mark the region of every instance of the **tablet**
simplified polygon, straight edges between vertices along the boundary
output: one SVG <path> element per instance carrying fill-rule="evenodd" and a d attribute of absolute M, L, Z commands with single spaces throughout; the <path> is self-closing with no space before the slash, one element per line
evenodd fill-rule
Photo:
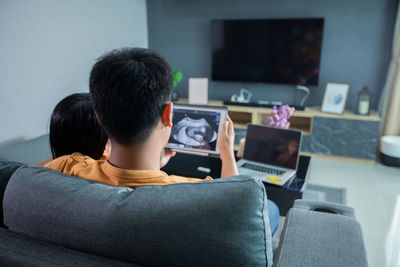
<path fill-rule="evenodd" d="M 172 120 L 173 124 L 170 138 L 166 147 L 178 153 L 186 153 L 195 155 L 212 156 L 219 157 L 220 152 L 217 145 L 218 137 L 222 129 L 222 125 L 225 121 L 227 116 L 227 108 L 224 106 L 202 106 L 196 105 L 174 104 L 173 109 L 173 116 Z"/>

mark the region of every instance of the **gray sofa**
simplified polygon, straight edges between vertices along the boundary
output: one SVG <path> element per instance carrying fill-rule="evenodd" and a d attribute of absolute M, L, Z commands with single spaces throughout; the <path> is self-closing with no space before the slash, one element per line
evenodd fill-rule
<path fill-rule="evenodd" d="M 355 218 L 352 208 L 330 203 L 315 203 L 303 200 L 297 201 L 286 217 L 278 248 L 273 255 L 272 241 L 267 214 L 266 188 L 260 182 L 248 177 L 240 176 L 192 184 L 186 183 L 163 186 L 142 186 L 135 189 L 109 186 L 65 175 L 49 169 L 31 166 L 0 159 L 0 200 L 2 205 L 0 235 L 0 266 L 191 266 L 348 266 L 367 266 L 364 244 L 360 226 Z"/>

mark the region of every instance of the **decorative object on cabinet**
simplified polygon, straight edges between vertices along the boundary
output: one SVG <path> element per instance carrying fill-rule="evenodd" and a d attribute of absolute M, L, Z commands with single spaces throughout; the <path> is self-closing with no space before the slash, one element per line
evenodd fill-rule
<path fill-rule="evenodd" d="M 178 92 L 176 90 L 176 86 L 182 81 L 183 77 L 183 76 L 182 72 L 178 71 L 177 69 L 173 68 L 173 91 L 171 97 L 172 101 L 174 101 L 178 100 L 179 96 Z"/>
<path fill-rule="evenodd" d="M 350 84 L 346 83 L 327 83 L 325 90 L 323 101 L 321 107 L 321 111 L 331 113 L 343 114 L 344 112 L 350 87 Z"/>
<path fill-rule="evenodd" d="M 279 128 L 283 128 L 288 129 L 290 126 L 290 122 L 287 120 L 291 117 L 295 110 L 295 108 L 288 105 L 283 105 L 278 108 L 275 105 L 271 111 L 271 115 L 267 116 L 265 120 L 266 125 L 267 125 Z"/>
<path fill-rule="evenodd" d="M 358 92 L 357 113 L 357 114 L 362 115 L 369 115 L 370 111 L 370 106 L 372 94 L 370 90 L 369 90 L 367 86 L 365 86 Z"/>
<path fill-rule="evenodd" d="M 240 91 L 240 95 L 239 96 L 235 94 L 231 96 L 231 100 L 232 102 L 245 103 L 250 103 L 251 97 L 252 97 L 252 93 L 248 90 L 244 88 L 243 87 Z"/>
<path fill-rule="evenodd" d="M 203 105 L 207 105 L 208 103 L 208 78 L 189 78 L 188 83 L 188 103 L 190 104 Z"/>
<path fill-rule="evenodd" d="M 308 87 L 301 85 L 297 85 L 296 88 L 293 104 L 297 105 L 300 107 L 304 107 L 305 102 L 309 96 L 310 94 L 310 90 Z M 300 100 L 301 93 L 303 95 Z"/>

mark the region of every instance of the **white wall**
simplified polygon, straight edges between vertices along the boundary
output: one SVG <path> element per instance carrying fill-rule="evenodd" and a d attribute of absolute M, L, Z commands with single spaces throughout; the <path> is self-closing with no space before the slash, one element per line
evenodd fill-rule
<path fill-rule="evenodd" d="M 0 0 L 0 143 L 4 143 L 10 140 L 22 137 L 28 139 L 47 133 L 50 115 L 55 105 L 64 97 L 72 93 L 88 91 L 88 80 L 90 70 L 96 59 L 105 52 L 113 49 L 128 46 L 148 47 L 147 20 L 146 0 Z"/>

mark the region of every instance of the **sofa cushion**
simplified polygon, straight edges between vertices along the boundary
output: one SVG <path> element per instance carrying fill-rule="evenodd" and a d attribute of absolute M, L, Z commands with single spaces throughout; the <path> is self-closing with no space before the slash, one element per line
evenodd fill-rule
<path fill-rule="evenodd" d="M 20 163 L 14 162 L 11 162 L 0 158 L 0 226 L 4 228 L 3 219 L 3 198 L 5 189 L 8 183 L 11 176 L 15 171 L 17 169 L 24 164 Z"/>
<path fill-rule="evenodd" d="M 37 239 L 88 252 L 148 266 L 204 266 L 208 265 L 223 266 L 270 266 L 272 262 L 271 236 L 267 212 L 266 192 L 262 183 L 251 178 L 243 176 L 193 183 L 185 183 L 161 186 L 141 186 L 134 189 L 123 187 L 114 187 L 64 175 L 46 168 L 25 166 L 18 169 L 11 177 L 4 196 L 4 221 L 11 231 Z"/>
<path fill-rule="evenodd" d="M 87 253 L 81 252 L 34 239 L 14 233 L 4 228 L 0 228 L 0 266 L 21 266 L 28 267 L 36 266 L 40 267 L 44 266 L 48 267 L 53 266 L 67 266 L 104 267 L 109 266 L 128 267 L 140 267 L 138 265 Z"/>

